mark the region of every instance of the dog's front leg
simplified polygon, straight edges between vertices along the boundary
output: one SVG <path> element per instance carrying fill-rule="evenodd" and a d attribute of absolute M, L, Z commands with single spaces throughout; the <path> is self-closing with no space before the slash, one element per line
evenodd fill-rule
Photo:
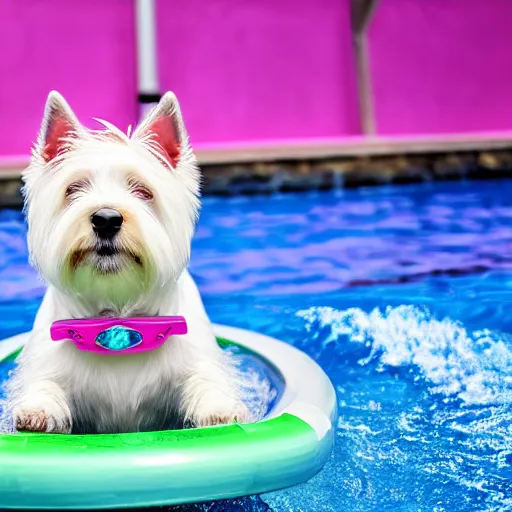
<path fill-rule="evenodd" d="M 184 376 L 181 387 L 181 409 L 183 413 L 185 426 L 200 427 L 223 424 L 240 423 L 246 423 L 251 421 L 250 412 L 240 398 L 240 394 L 236 388 L 234 375 L 226 363 L 221 359 L 218 361 L 204 360 L 195 363 Z"/>
<path fill-rule="evenodd" d="M 59 385 L 50 380 L 41 380 L 39 381 L 33 381 L 24 388 L 19 394 L 12 405 L 13 418 L 15 428 L 20 431 L 24 431 L 54 433 L 70 433 L 72 428 L 72 423 L 71 412 L 64 392 Z"/>

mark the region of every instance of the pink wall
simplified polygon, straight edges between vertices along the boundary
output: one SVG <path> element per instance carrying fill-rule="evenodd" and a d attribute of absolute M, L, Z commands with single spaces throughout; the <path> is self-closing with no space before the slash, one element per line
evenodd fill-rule
<path fill-rule="evenodd" d="M 195 144 L 258 139 L 343 136 L 358 133 L 358 119 L 350 35 L 348 0 L 319 0 L 303 2 L 299 9 L 293 0 L 217 0 L 211 3 L 200 0 L 161 1 L 157 3 L 162 90 L 171 89 L 177 92 L 182 104 L 192 140 Z M 83 122 L 92 126 L 91 117 L 105 118 L 124 128 L 136 118 L 136 78 L 133 1 L 123 0 L 44 0 L 3 0 L 0 4 L 0 46 L 4 49 L 0 61 L 0 155 L 26 154 L 37 133 L 46 96 L 52 88 L 62 92 Z"/>
<path fill-rule="evenodd" d="M 349 0 L 157 0 L 159 60 L 162 89 L 173 89 L 180 98 L 193 143 L 202 145 L 284 139 L 341 138 L 360 134 L 349 18 Z M 382 0 L 368 32 L 378 134 L 389 135 L 440 133 L 512 129 L 512 61 L 511 0 Z M 136 120 L 137 106 L 134 10 L 133 0 L 1 0 L 0 11 L 0 155 L 27 154 L 38 130 L 46 95 L 53 88 L 62 92 L 85 124 L 93 126 L 91 116 L 105 118 L 124 128 Z"/>
<path fill-rule="evenodd" d="M 134 20 L 132 2 L 123 0 L 1 0 L 0 5 L 0 149 L 0 155 L 27 154 L 33 141 L 37 135 L 47 94 L 52 89 L 56 89 L 64 95 L 84 123 L 94 126 L 91 117 L 107 118 L 124 127 L 134 120 L 137 112 L 134 49 Z"/>
<path fill-rule="evenodd" d="M 159 18 L 160 75 L 163 89 L 173 89 L 180 99 L 193 143 L 263 139 L 344 136 L 359 133 L 359 128 L 349 16 L 349 0 L 313 0 L 298 2 L 294 0 L 217 0 L 207 2 L 203 0 L 158 0 Z"/>
<path fill-rule="evenodd" d="M 406 134 L 462 132 L 512 129 L 512 0 L 388 0 L 381 1 L 369 31 L 370 54 L 375 102 L 376 125 L 379 134 Z"/>

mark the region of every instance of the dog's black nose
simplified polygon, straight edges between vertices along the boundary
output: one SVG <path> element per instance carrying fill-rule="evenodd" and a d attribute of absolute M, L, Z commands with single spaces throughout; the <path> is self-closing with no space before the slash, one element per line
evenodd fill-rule
<path fill-rule="evenodd" d="M 91 221 L 94 232 L 101 238 L 106 239 L 112 238 L 121 228 L 123 221 L 123 217 L 117 210 L 108 208 L 103 208 L 95 212 L 91 217 Z"/>

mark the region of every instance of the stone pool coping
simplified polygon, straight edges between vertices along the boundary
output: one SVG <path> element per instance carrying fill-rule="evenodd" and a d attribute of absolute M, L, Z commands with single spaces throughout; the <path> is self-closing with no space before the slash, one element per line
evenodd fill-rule
<path fill-rule="evenodd" d="M 359 137 L 310 141 L 283 141 L 276 143 L 231 144 L 224 146 L 199 146 L 196 151 L 204 177 L 203 194 L 210 195 L 264 194 L 277 192 L 347 188 L 362 186 L 468 178 L 483 179 L 512 176 L 512 133 L 505 132 L 496 134 L 452 135 L 425 137 Z M 20 191 L 21 183 L 21 172 L 28 162 L 28 157 L 0 159 L 0 207 L 19 207 L 22 203 Z"/>

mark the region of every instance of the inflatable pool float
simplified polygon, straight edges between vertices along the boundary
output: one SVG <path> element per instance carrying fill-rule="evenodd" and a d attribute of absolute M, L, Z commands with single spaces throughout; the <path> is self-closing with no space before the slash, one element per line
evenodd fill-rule
<path fill-rule="evenodd" d="M 0 508 L 32 509 L 129 508 L 177 504 L 223 499 L 272 491 L 307 481 L 323 467 L 331 452 L 334 440 L 334 423 L 336 416 L 336 399 L 332 384 L 320 367 L 306 355 L 292 346 L 272 338 L 242 329 L 216 325 L 215 332 L 220 346 L 234 345 L 253 356 L 270 369 L 276 381 L 281 382 L 280 391 L 271 409 L 261 421 L 245 425 L 231 425 L 194 429 L 122 434 L 70 435 L 14 433 L 0 435 Z M 0 363 L 15 358 L 24 345 L 29 333 L 25 333 L 0 342 Z"/>

